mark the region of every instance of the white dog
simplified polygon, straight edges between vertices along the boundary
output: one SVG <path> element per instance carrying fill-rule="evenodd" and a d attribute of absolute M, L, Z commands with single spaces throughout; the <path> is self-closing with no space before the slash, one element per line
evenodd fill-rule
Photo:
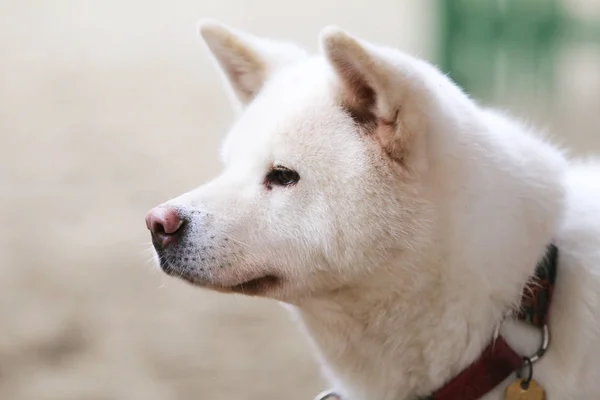
<path fill-rule="evenodd" d="M 312 56 L 294 45 L 258 38 L 210 20 L 200 24 L 200 32 L 243 111 L 223 145 L 224 172 L 213 180 L 150 211 L 147 221 L 162 270 L 199 286 L 220 291 L 270 297 L 288 304 L 310 336 L 335 393 L 343 400 L 371 400 L 504 398 L 542 398 L 541 389 L 549 400 L 600 399 L 600 164 L 570 162 L 559 150 L 503 114 L 480 107 L 432 65 L 394 49 L 373 45 L 332 27 L 320 33 L 321 55 Z M 516 372 L 522 371 L 522 380 L 529 382 L 529 362 L 519 357 L 532 357 L 543 344 L 541 330 L 514 317 L 524 291 L 532 290 L 538 263 L 548 259 L 551 244 L 558 250 L 557 274 L 548 327 L 551 338 L 547 352 L 532 366 L 534 382 L 515 387 Z M 508 353 L 519 356 L 508 372 L 494 353 L 501 338 Z M 483 361 L 490 374 L 480 368 L 468 368 Z"/>

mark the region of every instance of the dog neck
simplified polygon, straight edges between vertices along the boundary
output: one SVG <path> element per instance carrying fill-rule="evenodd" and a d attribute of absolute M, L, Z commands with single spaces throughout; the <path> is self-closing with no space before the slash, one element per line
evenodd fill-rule
<path fill-rule="evenodd" d="M 434 277 L 428 282 L 422 280 L 410 290 L 397 278 L 388 276 L 385 280 L 371 279 L 320 298 L 313 298 L 301 304 L 299 308 L 302 320 L 323 359 L 326 373 L 343 399 L 354 400 L 371 399 L 392 400 L 405 399 L 431 392 L 471 363 L 488 344 L 510 305 L 489 296 L 480 298 L 463 296 L 466 290 L 459 282 Z"/>
<path fill-rule="evenodd" d="M 494 334 L 491 344 L 489 343 L 477 363 L 468 362 L 468 367 L 463 370 L 453 379 L 449 381 L 448 377 L 444 378 L 445 384 L 441 386 L 430 396 L 418 396 L 418 398 L 441 398 L 448 399 L 461 398 L 466 395 L 473 399 L 490 392 L 497 392 L 499 382 L 517 370 L 522 362 L 522 357 L 507 345 L 505 339 Z M 525 285 L 522 300 L 529 305 L 521 309 L 521 313 L 513 312 L 512 317 L 519 317 L 510 320 L 502 329 L 504 335 L 508 335 L 512 337 L 510 341 L 516 341 L 515 337 L 521 336 L 519 353 L 523 355 L 533 354 L 533 348 L 526 350 L 531 342 L 523 333 L 523 328 L 543 327 L 547 322 L 548 303 L 551 299 L 556 271 L 557 249 L 554 245 L 548 247 L 546 252 L 536 267 L 535 277 Z M 380 324 L 382 315 L 384 324 L 390 318 L 383 313 L 378 315 L 373 314 L 371 318 L 363 318 L 369 313 L 368 309 L 362 306 L 347 312 L 343 304 L 349 305 L 356 294 L 348 289 L 336 291 L 335 295 L 320 303 L 316 302 L 308 307 L 308 318 L 304 315 L 306 322 L 318 320 L 310 313 L 315 314 L 314 306 L 321 307 L 320 311 L 329 318 L 328 322 L 332 324 L 329 328 L 349 328 L 344 332 L 358 331 L 359 343 L 353 343 L 346 341 L 343 345 L 361 348 L 366 345 L 375 345 L 377 349 L 383 349 L 387 344 L 388 340 L 381 340 L 380 329 L 373 330 L 368 328 Z M 412 390 L 412 397 L 404 393 L 411 388 L 401 389 L 397 387 L 401 380 L 396 378 L 389 397 L 386 392 L 381 391 L 381 394 L 376 394 L 378 387 L 369 390 L 362 398 L 371 398 L 374 394 L 378 398 L 411 398 L 417 394 L 422 394 L 422 390 Z M 424 327 L 417 322 L 420 316 L 413 316 L 412 320 L 398 319 L 393 323 L 403 323 L 407 325 Z M 386 309 L 386 300 L 379 297 L 379 302 L 370 304 L 374 310 Z M 408 342 L 392 342 L 392 349 Z M 353 388 L 352 394 L 342 398 L 355 398 L 357 390 Z M 325 398 L 339 399 L 338 392 L 333 391 L 336 395 Z M 517 321 L 521 321 L 525 323 L 515 330 Z M 420 359 L 409 360 L 414 366 Z M 493 363 L 498 363 L 497 368 L 492 371 L 488 368 L 495 368 Z M 462 346 L 464 342 L 460 341 L 454 347 Z M 321 321 L 321 328 L 328 327 Z M 536 354 L 540 355 L 539 346 L 536 350 Z M 453 364 L 448 368 L 448 372 L 452 371 Z M 373 358 L 374 354 L 366 354 L 366 356 Z M 365 368 L 368 364 L 363 362 L 361 366 Z M 424 304 L 426 308 L 434 302 Z M 461 352 L 466 352 L 468 348 L 462 348 Z M 409 372 L 415 372 L 416 368 L 411 368 Z M 437 348 L 438 351 L 448 350 L 443 348 Z M 481 391 L 476 395 L 473 390 Z M 423 336 L 422 340 L 427 340 L 427 336 Z M 396 393 L 399 389 L 404 391 L 401 393 Z M 362 320 L 362 327 L 358 326 Z M 399 374 L 404 372 L 396 370 Z M 425 367 L 424 374 L 428 371 Z M 433 335 L 430 339 L 436 339 Z M 418 342 L 421 346 L 424 342 Z M 387 365 L 379 365 L 380 368 Z M 429 347 L 435 349 L 434 345 Z M 382 377 L 380 372 L 378 378 Z M 370 303 L 365 303 L 366 307 Z M 432 310 L 422 310 L 427 312 Z M 437 341 L 441 341 L 438 336 Z M 433 393 L 432 389 L 428 393 Z M 379 360 L 383 361 L 384 357 Z"/>

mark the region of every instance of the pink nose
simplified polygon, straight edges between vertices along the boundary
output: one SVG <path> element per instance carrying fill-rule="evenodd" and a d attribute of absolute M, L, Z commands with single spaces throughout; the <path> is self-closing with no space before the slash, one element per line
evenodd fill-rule
<path fill-rule="evenodd" d="M 164 248 L 170 244 L 181 232 L 181 226 L 183 225 L 184 221 L 176 210 L 172 208 L 161 206 L 163 207 L 156 207 L 149 211 L 146 217 L 146 224 L 151 233 L 155 247 Z"/>

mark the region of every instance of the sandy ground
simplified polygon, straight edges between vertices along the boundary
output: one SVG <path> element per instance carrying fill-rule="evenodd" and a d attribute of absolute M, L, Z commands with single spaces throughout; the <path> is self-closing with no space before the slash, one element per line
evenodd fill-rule
<path fill-rule="evenodd" d="M 0 400 L 40 400 L 309 399 L 323 387 L 306 342 L 283 309 L 273 302 L 209 293 L 168 278 L 151 267 L 143 216 L 151 206 L 193 187 L 218 172 L 217 147 L 232 116 L 216 75 L 194 36 L 194 24 L 199 15 L 228 16 L 230 20 L 266 33 L 281 30 L 306 43 L 316 43 L 316 33 L 334 13 L 344 26 L 361 27 L 355 12 L 339 17 L 337 1 L 315 1 L 304 21 L 268 19 L 270 14 L 298 15 L 304 8 L 260 0 L 254 7 L 268 9 L 272 14 L 259 13 L 242 1 L 206 3 L 178 2 L 107 1 L 101 2 L 2 0 L 0 6 Z M 600 80 L 566 79 L 569 95 L 558 104 L 562 112 L 546 111 L 554 124 L 551 131 L 580 152 L 600 149 L 598 97 Z M 388 22 L 401 12 L 387 8 L 379 9 L 381 26 L 418 31 L 411 16 L 404 25 Z M 419 48 L 418 35 L 403 40 L 407 47 Z M 399 37 L 399 31 L 380 30 L 381 37 Z M 593 56 L 585 65 L 592 69 L 599 65 Z"/>

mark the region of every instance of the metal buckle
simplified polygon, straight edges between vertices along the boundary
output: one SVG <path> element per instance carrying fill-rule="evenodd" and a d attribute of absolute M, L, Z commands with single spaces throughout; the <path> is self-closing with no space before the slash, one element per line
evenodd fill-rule
<path fill-rule="evenodd" d="M 341 400 L 341 398 L 333 391 L 330 390 L 322 392 L 315 397 L 314 400 Z"/>

